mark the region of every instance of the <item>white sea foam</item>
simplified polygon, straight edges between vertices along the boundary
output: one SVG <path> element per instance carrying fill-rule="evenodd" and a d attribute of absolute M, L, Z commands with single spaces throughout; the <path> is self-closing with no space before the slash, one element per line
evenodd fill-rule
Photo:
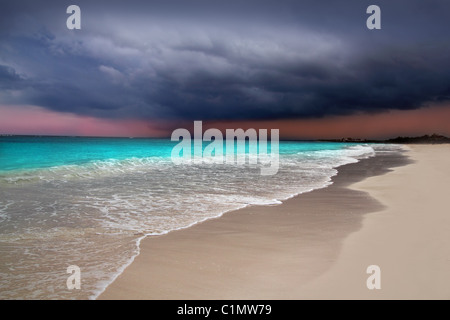
<path fill-rule="evenodd" d="M 142 239 L 149 235 L 158 235 L 165 234 L 171 231 L 186 228 L 213 217 L 218 217 L 229 211 L 245 207 L 249 205 L 266 205 L 281 204 L 281 200 L 285 200 L 299 194 L 328 186 L 331 182 L 331 177 L 338 173 L 334 168 L 345 164 L 358 162 L 358 159 L 362 159 L 374 156 L 375 152 L 373 148 L 369 146 L 361 146 L 357 145 L 343 150 L 327 152 L 323 151 L 317 151 L 311 155 L 315 162 L 303 163 L 305 166 L 296 170 L 298 172 L 306 172 L 303 170 L 319 169 L 323 172 L 324 167 L 330 169 L 327 176 L 315 181 L 315 184 L 311 185 L 295 186 L 295 192 L 292 188 L 277 199 L 271 199 L 260 197 L 255 197 L 227 196 L 216 194 L 210 204 L 206 205 L 205 211 L 209 215 L 201 218 L 197 214 L 192 222 L 176 219 L 177 227 L 172 223 L 158 223 L 159 226 L 165 226 L 161 229 L 155 230 L 151 232 L 147 232 L 145 236 L 139 238 L 137 242 L 138 247 Z M 121 224 L 128 219 L 125 224 L 133 230 L 139 230 L 144 224 L 129 219 L 130 215 L 126 215 L 108 225 L 113 228 L 117 227 L 116 223 Z M 139 254 L 139 250 L 116 274 L 112 276 L 109 283 L 105 283 L 91 298 L 97 298 L 104 291 L 108 284 L 113 282 L 117 277 L 135 258 Z M 116 194 L 114 197 L 115 201 L 110 204 L 114 208 L 121 208 L 125 207 L 133 212 L 136 208 L 129 200 L 122 200 Z M 192 202 L 204 204 L 209 202 L 204 198 L 200 199 L 196 198 Z M 283 164 L 288 164 L 294 166 L 299 164 L 294 161 L 287 161 Z M 217 207 L 217 203 L 224 204 L 228 204 L 227 209 L 223 208 Z M 109 215 L 110 211 L 105 208 L 103 212 Z M 318 162 L 318 157 L 322 160 Z M 200 209 L 197 205 L 196 210 Z"/>
<path fill-rule="evenodd" d="M 6 201 L 0 202 L 0 220 L 8 216 L 8 224 L 0 224 L 0 243 L 14 243 L 17 252 L 12 252 L 10 267 L 25 270 L 35 264 L 45 264 L 41 254 L 54 255 L 51 261 L 55 260 L 67 263 L 82 265 L 85 286 L 83 298 L 95 298 L 130 264 L 139 252 L 139 244 L 142 238 L 149 235 L 158 235 L 188 227 L 205 220 L 220 216 L 226 212 L 252 205 L 275 205 L 293 196 L 331 185 L 331 179 L 337 172 L 339 166 L 356 162 L 360 159 L 376 155 L 372 145 L 352 145 L 345 149 L 312 151 L 280 155 L 280 167 L 277 175 L 262 178 L 257 167 L 214 164 L 207 160 L 203 164 L 190 163 L 175 167 L 169 159 L 153 158 L 98 161 L 78 166 L 63 166 L 24 172 L 17 176 L 1 177 L 14 187 L 4 188 Z M 73 298 L 70 292 L 42 289 L 40 294 L 48 298 Z M 23 273 L 10 272 L 9 279 L 23 281 Z M 54 286 L 44 275 L 39 282 L 39 286 Z M 33 291 L 28 297 L 39 298 L 39 291 Z M 7 299 L 9 290 L 4 289 L 0 296 Z M 21 255 L 19 266 L 12 263 Z M 32 242 L 39 242 L 39 247 L 32 246 Z M 60 278 L 64 283 L 64 272 Z M 25 247 L 27 251 L 19 251 Z"/>

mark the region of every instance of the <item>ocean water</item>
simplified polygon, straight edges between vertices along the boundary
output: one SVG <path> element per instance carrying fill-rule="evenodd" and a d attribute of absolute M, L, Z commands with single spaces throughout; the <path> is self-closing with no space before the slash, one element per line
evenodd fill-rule
<path fill-rule="evenodd" d="M 363 158 L 374 156 L 378 152 L 392 152 L 400 148 L 392 145 L 380 145 L 281 141 L 279 145 L 279 169 L 276 175 L 262 176 L 258 166 L 231 164 L 218 164 L 208 160 L 201 164 L 192 162 L 176 165 L 171 160 L 171 151 L 177 143 L 166 139 L 93 138 L 69 137 L 0 137 L 0 299 L 91 299 L 97 297 L 134 258 L 139 252 L 139 243 L 143 237 L 162 234 L 189 226 L 232 210 L 251 205 L 275 205 L 292 196 L 328 186 L 341 165 L 356 162 Z M 70 264 L 81 268 L 81 290 L 68 290 L 66 284 Z"/>

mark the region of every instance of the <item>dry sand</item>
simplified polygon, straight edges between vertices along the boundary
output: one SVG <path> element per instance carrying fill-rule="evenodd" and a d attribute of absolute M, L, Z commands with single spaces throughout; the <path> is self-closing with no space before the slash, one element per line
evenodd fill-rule
<path fill-rule="evenodd" d="M 417 162 L 411 165 L 397 168 L 392 172 L 382 176 L 371 177 L 351 186 L 352 189 L 367 192 L 387 206 L 385 210 L 365 216 L 362 229 L 350 235 L 344 242 L 343 249 L 333 267 L 323 275 L 303 288 L 301 298 L 348 299 L 450 299 L 450 212 L 449 208 L 450 174 L 450 145 L 415 145 L 410 147 L 409 156 Z M 381 290 L 368 290 L 366 284 L 366 267 L 372 264 L 378 265 L 381 270 Z"/>
<path fill-rule="evenodd" d="M 450 298 L 449 280 L 450 252 L 450 214 L 446 204 L 450 181 L 449 169 L 450 145 L 433 146 L 412 146 L 408 154 L 415 162 L 410 165 L 404 155 L 383 155 L 341 167 L 331 186 L 295 197 L 275 206 L 254 206 L 235 211 L 186 229 L 155 237 L 148 237 L 141 242 L 141 253 L 129 267 L 100 295 L 99 299 L 297 299 L 322 298 L 331 299 Z M 368 290 L 366 286 L 366 267 L 373 264 L 381 267 L 381 290 Z M 389 167 L 396 167 L 388 173 Z"/>

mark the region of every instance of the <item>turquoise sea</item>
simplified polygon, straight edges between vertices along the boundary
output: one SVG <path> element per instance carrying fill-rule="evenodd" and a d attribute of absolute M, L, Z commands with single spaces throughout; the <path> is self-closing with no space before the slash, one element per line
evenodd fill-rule
<path fill-rule="evenodd" d="M 228 211 L 251 205 L 277 204 L 283 200 L 302 193 L 328 186 L 341 165 L 356 162 L 363 158 L 375 156 L 376 152 L 393 152 L 397 146 L 342 143 L 280 141 L 279 146 L 279 169 L 275 175 L 261 176 L 258 166 L 216 163 L 206 160 L 202 163 L 190 162 L 175 166 L 171 159 L 172 148 L 178 143 L 166 139 L 2 136 L 0 143 L 0 299 L 22 298 L 31 299 L 78 299 L 95 298 L 138 254 L 140 240 L 144 237 L 164 234 L 176 229 L 185 228 L 204 220 L 219 216 Z M 81 290 L 69 290 L 66 286 L 68 265 L 78 265 L 81 270 Z"/>

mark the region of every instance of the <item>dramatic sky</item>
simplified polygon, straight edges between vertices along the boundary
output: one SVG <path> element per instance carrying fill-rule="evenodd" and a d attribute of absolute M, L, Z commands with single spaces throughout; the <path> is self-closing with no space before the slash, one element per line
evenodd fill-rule
<path fill-rule="evenodd" d="M 191 0 L 65 1 L 5 0 L 0 3 L 0 133 L 141 136 L 168 136 L 174 128 L 191 124 L 194 119 L 222 128 L 229 126 L 279 128 L 283 138 L 331 138 L 350 136 L 367 138 L 436 133 L 450 135 L 448 123 L 450 112 L 450 0 L 345 0 Z M 366 28 L 367 6 L 375 4 L 381 8 L 381 30 L 370 30 Z M 66 9 L 71 3 L 81 7 L 81 30 L 68 30 Z"/>

